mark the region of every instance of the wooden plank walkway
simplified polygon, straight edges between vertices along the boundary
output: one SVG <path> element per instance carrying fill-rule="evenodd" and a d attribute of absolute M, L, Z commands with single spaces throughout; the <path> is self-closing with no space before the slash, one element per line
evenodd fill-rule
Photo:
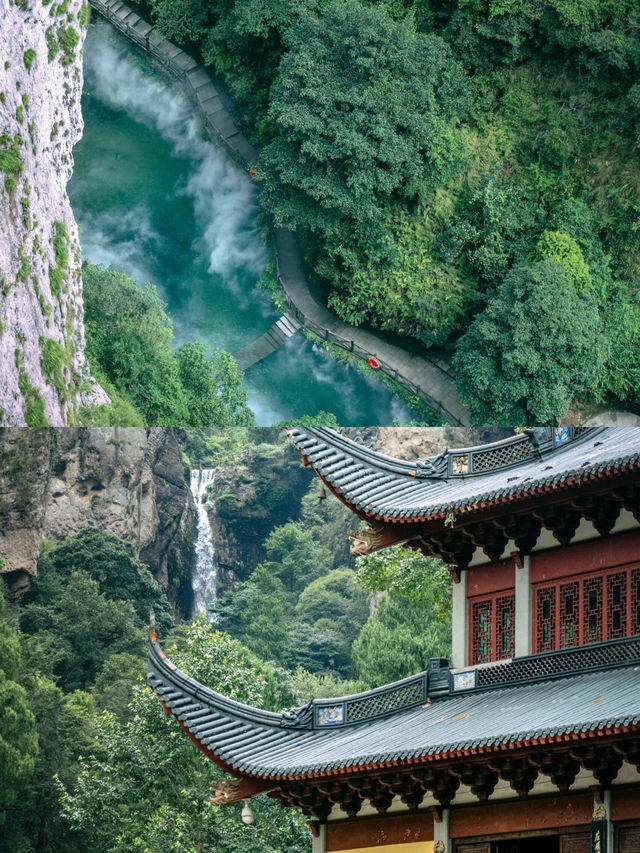
<path fill-rule="evenodd" d="M 290 309 L 284 316 L 320 337 L 366 360 L 373 355 L 380 362 L 380 371 L 419 397 L 451 425 L 466 425 L 470 423 L 469 411 L 460 399 L 455 382 L 448 365 L 419 354 L 408 352 L 370 331 L 350 326 L 343 322 L 315 299 L 306 280 L 300 247 L 290 229 L 278 228 L 272 235 L 278 277 Z M 211 73 L 180 48 L 173 44 L 122 0 L 90 0 L 91 6 L 126 36 L 148 52 L 159 68 L 182 82 L 186 93 L 198 112 L 210 137 L 225 146 L 231 156 L 244 168 L 257 163 L 259 153 L 248 140 L 233 117 L 233 104 Z M 278 332 L 273 332 L 277 323 L 264 336 L 235 354 L 240 367 L 244 369 L 274 351 L 275 347 L 267 348 L 267 344 L 278 339 Z"/>
<path fill-rule="evenodd" d="M 239 370 L 244 371 L 252 365 L 260 361 L 283 345 L 300 330 L 302 325 L 294 316 L 287 312 L 262 336 L 234 354 Z"/>

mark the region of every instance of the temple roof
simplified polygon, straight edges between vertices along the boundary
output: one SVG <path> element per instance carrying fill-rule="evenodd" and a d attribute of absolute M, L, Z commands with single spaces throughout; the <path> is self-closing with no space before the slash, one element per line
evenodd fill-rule
<path fill-rule="evenodd" d="M 293 713 L 276 714 L 256 709 L 221 696 L 177 669 L 166 657 L 152 635 L 150 644 L 148 683 L 200 749 L 234 775 L 258 777 L 274 781 L 400 765 L 404 763 L 425 762 L 492 751 L 504 746 L 550 743 L 633 730 L 640 725 L 640 638 L 526 658 L 450 673 L 446 667 L 447 685 L 443 692 L 440 667 L 434 674 L 435 698 L 427 688 L 429 672 L 353 697 L 315 701 Z M 349 702 L 368 703 L 363 717 L 348 725 Z M 394 693 L 402 700 L 385 712 L 385 695 Z M 494 683 L 484 687 L 478 683 L 478 674 L 489 672 Z"/>
<path fill-rule="evenodd" d="M 470 448 L 448 450 L 436 457 L 410 462 L 386 456 L 362 446 L 331 428 L 290 428 L 288 435 L 301 454 L 305 463 L 311 465 L 333 491 L 363 515 L 385 521 L 420 521 L 449 517 L 454 512 L 468 512 L 495 502 L 506 503 L 520 497 L 573 485 L 589 477 L 598 477 L 633 467 L 640 468 L 640 428 L 536 428 L 496 443 Z"/>

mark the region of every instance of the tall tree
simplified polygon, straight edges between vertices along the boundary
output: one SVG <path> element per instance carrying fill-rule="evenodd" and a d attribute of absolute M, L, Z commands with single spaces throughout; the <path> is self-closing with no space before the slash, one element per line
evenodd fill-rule
<path fill-rule="evenodd" d="M 38 744 L 35 719 L 29 704 L 25 690 L 17 681 L 21 664 L 20 646 L 14 630 L 5 616 L 5 604 L 2 591 L 0 588 L 0 847 L 2 841 L 7 810 L 15 801 L 19 795 L 21 785 L 33 772 L 38 751 Z"/>
<path fill-rule="evenodd" d="M 474 320 L 466 334 L 460 339 L 454 360 L 461 394 L 469 405 L 474 422 L 507 425 L 527 423 L 554 423 L 565 416 L 577 392 L 597 381 L 602 371 L 606 352 L 595 300 L 588 290 L 579 291 L 566 277 L 561 263 L 549 258 L 529 266 L 520 266 L 509 272 L 485 310 Z"/>
<path fill-rule="evenodd" d="M 385 595 L 380 600 L 376 612 L 367 622 L 353 645 L 352 655 L 358 677 L 370 687 L 379 686 L 427 669 L 429 657 L 450 656 L 450 622 L 446 619 L 438 619 L 432 609 L 422 602 L 395 595 Z"/>

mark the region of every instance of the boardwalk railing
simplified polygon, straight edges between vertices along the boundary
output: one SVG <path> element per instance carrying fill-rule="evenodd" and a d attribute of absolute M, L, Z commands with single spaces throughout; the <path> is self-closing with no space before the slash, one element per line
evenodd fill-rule
<path fill-rule="evenodd" d="M 121 0 L 90 0 L 91 6 L 127 37 L 154 58 L 162 69 L 181 82 L 210 136 L 222 142 L 233 159 L 243 168 L 257 161 L 257 152 L 228 112 L 231 105 L 222 88 L 217 85 L 212 75 L 183 50 L 168 40 Z M 355 341 L 324 326 L 303 312 L 292 300 L 286 280 L 281 271 L 279 255 L 274 243 L 274 253 L 278 280 L 282 288 L 290 312 L 304 327 L 324 341 L 331 343 L 366 360 L 372 355 L 376 355 L 381 372 L 423 401 L 443 419 L 453 425 L 464 425 L 466 421 L 416 383 L 375 353 L 366 350 Z M 432 359 L 422 353 L 421 358 L 442 375 L 442 384 L 455 389 L 453 377 Z M 460 404 L 460 414 L 466 419 L 466 409 Z M 349 325 L 341 323 L 347 330 Z"/>
<path fill-rule="evenodd" d="M 353 340 L 328 329 L 304 314 L 290 299 L 286 282 L 280 273 L 279 254 L 274 246 L 274 254 L 277 279 L 283 291 L 289 310 L 302 325 L 306 329 L 325 342 L 331 343 L 367 361 L 373 353 L 365 349 Z M 396 382 L 423 401 L 441 417 L 452 425 L 457 426 L 464 424 L 438 400 L 378 356 L 376 356 L 380 372 Z"/>

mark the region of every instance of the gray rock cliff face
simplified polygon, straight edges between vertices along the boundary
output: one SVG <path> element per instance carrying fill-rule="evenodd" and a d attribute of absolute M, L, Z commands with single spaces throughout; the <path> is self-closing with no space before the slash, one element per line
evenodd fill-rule
<path fill-rule="evenodd" d="M 90 8 L 81 0 L 0 0 L 0 425 L 67 425 L 77 405 L 108 403 L 108 396 L 91 378 L 84 354 L 84 332 L 78 232 L 65 189 L 73 168 L 72 148 L 83 132 L 80 104 L 82 85 L 81 51 Z"/>
<path fill-rule="evenodd" d="M 256 444 L 248 448 L 236 460 L 217 467 L 214 481 L 208 489 L 207 507 L 219 573 L 218 582 L 221 589 L 230 588 L 235 582 L 246 580 L 257 564 L 266 558 L 263 542 L 273 528 L 296 517 L 300 500 L 313 478 L 311 470 L 302 466 L 298 455 L 289 444 Z"/>
<path fill-rule="evenodd" d="M 16 596 L 28 585 L 28 577 L 35 574 L 39 550 L 43 540 L 58 541 L 88 526 L 106 530 L 133 544 L 139 557 L 149 565 L 156 578 L 169 593 L 178 616 L 184 615 L 189 605 L 189 577 L 194 535 L 194 510 L 182 459 L 182 434 L 180 430 L 153 428 L 70 428 L 62 430 L 32 429 L 0 429 L 0 550 L 9 582 Z"/>

